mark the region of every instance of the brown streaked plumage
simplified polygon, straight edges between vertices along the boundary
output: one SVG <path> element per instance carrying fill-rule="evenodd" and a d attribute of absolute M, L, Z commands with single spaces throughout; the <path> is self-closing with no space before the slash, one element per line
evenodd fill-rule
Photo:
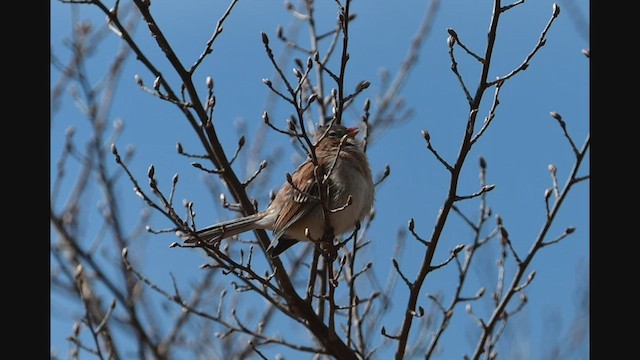
<path fill-rule="evenodd" d="M 299 241 L 308 241 L 306 230 L 311 239 L 320 239 L 324 233 L 325 223 L 320 199 L 319 188 L 314 173 L 315 164 L 308 158 L 290 176 L 295 188 L 288 182 L 284 183 L 269 206 L 264 210 L 255 214 L 219 223 L 197 231 L 195 234 L 178 231 L 176 234 L 189 244 L 199 241 L 210 243 L 234 236 L 247 231 L 258 229 L 267 229 L 272 231 L 273 239 L 267 250 L 270 256 L 275 257 Z M 315 152 L 318 163 L 318 171 L 321 180 L 329 173 L 326 182 L 328 209 L 337 209 L 346 205 L 350 195 L 352 199 L 352 204 L 339 211 L 330 213 L 329 220 L 335 234 L 340 235 L 354 228 L 355 224 L 369 215 L 374 201 L 374 187 L 369 163 L 360 143 L 355 137 L 358 128 L 347 128 L 342 125 L 334 125 L 330 127 L 326 125 L 318 127 L 314 139 L 316 146 Z"/>

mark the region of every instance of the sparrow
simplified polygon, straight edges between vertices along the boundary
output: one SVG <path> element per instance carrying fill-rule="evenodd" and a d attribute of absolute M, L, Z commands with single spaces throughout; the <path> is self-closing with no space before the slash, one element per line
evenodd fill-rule
<path fill-rule="evenodd" d="M 199 241 L 210 244 L 249 231 L 259 229 L 272 230 L 273 239 L 266 251 L 269 256 L 276 257 L 299 241 L 320 240 L 324 234 L 326 222 L 321 202 L 320 189 L 325 188 L 329 223 L 336 237 L 352 229 L 370 214 L 374 201 L 374 185 L 369 163 L 360 141 L 355 138 L 359 128 L 348 128 L 340 124 L 320 125 L 314 135 L 315 152 L 319 177 L 314 174 L 315 165 L 310 157 L 298 167 L 283 184 L 272 201 L 265 210 L 246 216 L 218 223 L 191 233 L 180 231 L 175 232 L 185 243 L 195 243 Z M 324 186 L 319 186 L 318 179 L 322 182 Z"/>

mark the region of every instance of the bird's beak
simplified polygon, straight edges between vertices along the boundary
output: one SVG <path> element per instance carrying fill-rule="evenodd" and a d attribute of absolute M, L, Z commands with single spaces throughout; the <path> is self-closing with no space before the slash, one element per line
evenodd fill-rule
<path fill-rule="evenodd" d="M 352 128 L 347 128 L 346 130 L 347 136 L 351 137 L 352 138 L 356 136 L 359 131 L 359 129 L 354 127 Z"/>

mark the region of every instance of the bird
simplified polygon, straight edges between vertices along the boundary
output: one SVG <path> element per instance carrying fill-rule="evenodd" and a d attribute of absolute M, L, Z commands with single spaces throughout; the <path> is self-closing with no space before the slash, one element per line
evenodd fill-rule
<path fill-rule="evenodd" d="M 253 214 L 221 222 L 196 231 L 184 232 L 179 230 L 175 233 L 186 243 L 196 243 L 200 241 L 209 244 L 249 231 L 260 229 L 271 230 L 273 238 L 265 252 L 273 259 L 300 241 L 320 240 L 325 232 L 325 221 L 321 202 L 320 189 L 326 189 L 327 209 L 330 224 L 336 237 L 355 228 L 355 226 L 369 216 L 374 203 L 374 185 L 370 165 L 361 141 L 356 138 L 359 128 L 330 123 L 318 126 L 313 139 L 318 170 L 316 179 L 315 170 L 316 166 L 310 156 L 289 176 L 266 209 Z M 318 178 L 324 186 L 318 186 Z"/>

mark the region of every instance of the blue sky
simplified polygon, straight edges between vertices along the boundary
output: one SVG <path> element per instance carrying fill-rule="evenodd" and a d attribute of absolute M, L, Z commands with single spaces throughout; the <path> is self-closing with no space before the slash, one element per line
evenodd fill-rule
<path fill-rule="evenodd" d="M 504 219 L 517 250 L 522 254 L 529 250 L 545 219 L 543 192 L 552 184 L 547 165 L 556 164 L 561 187 L 573 165 L 573 154 L 557 123 L 548 115 L 552 110 L 561 114 L 577 146 L 581 147 L 589 131 L 589 61 L 580 51 L 589 48 L 588 29 L 575 19 L 589 19 L 588 0 L 558 1 L 562 11 L 547 35 L 547 42 L 530 63 L 530 67 L 505 84 L 494 123 L 469 156 L 460 187 L 462 195 L 478 191 L 478 159 L 481 155 L 488 162 L 488 183 L 497 185 L 489 196 L 489 206 Z M 482 54 L 491 13 L 492 1 L 459 0 L 442 2 L 430 34 L 420 52 L 418 62 L 403 90 L 404 101 L 414 114 L 406 123 L 385 130 L 367 150 L 374 174 L 380 174 L 388 164 L 392 175 L 376 190 L 376 218 L 369 233 L 372 243 L 367 254 L 381 280 L 392 270 L 390 258 L 398 230 L 414 217 L 417 232 L 428 238 L 445 197 L 450 177 L 427 149 L 420 130 L 427 129 L 441 156 L 453 162 L 457 154 L 469 108 L 449 64 L 446 28 L 453 28 L 467 46 Z M 204 94 L 207 75 L 215 79 L 217 128 L 228 154 L 233 153 L 238 140 L 236 125 L 244 123 L 248 143 L 255 141 L 256 130 L 264 126 L 260 117 L 268 106 L 270 118 L 283 124 L 291 110 L 283 101 L 272 104 L 262 78 L 276 78 L 264 50 L 259 33 L 267 32 L 277 54 L 282 48 L 274 34 L 279 23 L 287 30 L 293 21 L 280 1 L 241 0 L 224 26 L 224 32 L 197 73 Z M 168 188 L 172 175 L 179 173 L 182 181 L 176 198 L 196 200 L 201 226 L 233 215 L 218 208 L 216 198 L 208 193 L 201 173 L 175 152 L 176 141 L 192 152 L 199 152 L 194 134 L 176 108 L 140 90 L 133 78 L 138 73 L 149 87 L 154 79 L 140 63 L 129 57 L 119 86 L 110 119 L 123 119 L 126 129 L 116 143 L 120 149 L 133 144 L 137 154 L 128 167 L 143 180 L 149 165 L 154 164 L 158 180 Z M 517 329 L 514 339 L 506 338 L 504 352 L 517 351 L 508 344 L 520 344 L 532 359 L 542 358 L 548 342 L 558 340 L 548 328 L 550 317 L 558 321 L 554 328 L 560 335 L 575 315 L 577 283 L 588 281 L 589 237 L 589 181 L 576 185 L 551 229 L 550 238 L 558 237 L 567 226 L 576 227 L 576 232 L 558 244 L 541 250 L 529 268 L 538 274 L 526 293 L 530 302 L 510 325 Z M 370 0 L 353 2 L 352 9 L 358 16 L 350 28 L 350 61 L 348 65 L 348 88 L 365 79 L 372 83 L 363 96 L 375 98 L 381 86 L 379 74 L 383 68 L 395 75 L 426 12 L 427 2 Z M 153 14 L 184 64 L 191 65 L 200 54 L 227 2 L 181 1 L 153 1 Z M 502 16 L 490 79 L 505 75 L 520 64 L 535 45 L 552 12 L 552 1 L 528 1 Z M 142 260 L 144 273 L 166 288 L 171 286 L 170 272 L 187 281 L 206 260 L 200 252 L 167 248 L 176 238 L 170 234 L 149 236 L 134 249 Z M 267 131 L 265 156 L 280 148 L 282 159 L 273 163 L 272 174 L 266 188 L 250 187 L 249 192 L 264 206 L 269 189 L 278 189 L 285 171 L 291 171 L 299 160 L 286 138 Z M 51 124 L 51 167 L 57 162 L 66 127 L 76 126 L 79 140 L 89 129 L 67 95 Z M 443 343 L 442 358 L 459 358 L 473 350 L 472 323 L 461 308 Z M 51 348 L 66 355 L 73 319 L 63 300 L 52 297 Z M 61 44 L 71 31 L 70 5 L 51 1 L 51 44 L 53 53 L 65 60 L 69 54 Z M 455 245 L 470 243 L 473 233 L 453 216 L 435 254 L 442 262 Z M 454 266 L 428 276 L 423 293 L 448 292 L 457 279 Z M 100 73 L 120 44 L 112 33 L 90 61 L 89 70 Z M 421 245 L 409 240 L 401 263 L 404 273 L 414 277 L 422 261 Z M 119 195 L 132 227 L 144 206 L 132 192 L 124 191 Z M 461 72 L 474 92 L 479 70 L 479 64 L 457 52 Z M 494 278 L 497 252 L 485 254 L 483 271 L 472 275 L 471 283 L 482 284 Z M 162 55 L 142 23 L 136 31 L 136 38 L 152 58 Z M 317 2 L 318 17 L 329 29 L 337 13 L 334 1 Z M 397 317 L 406 302 L 407 290 L 397 285 L 394 297 L 398 311 L 383 322 L 389 329 L 398 324 Z M 102 23 L 104 16 L 92 6 L 81 6 L 79 16 Z M 240 178 L 251 176 L 257 164 L 249 162 L 246 168 L 236 168 Z M 149 224 L 157 229 L 171 226 L 156 213 Z M 470 200 L 460 206 L 473 217 L 479 202 Z M 167 61 L 158 61 L 161 70 L 171 78 Z M 357 123 L 359 112 L 350 112 L 347 124 Z M 90 208 L 100 200 L 97 192 L 87 199 Z M 96 222 L 89 217 L 85 231 L 90 235 Z M 365 98 L 361 96 L 354 108 L 360 111 Z M 421 297 L 422 306 L 432 306 L 425 296 Z M 60 75 L 52 71 L 52 85 Z M 581 174 L 587 175 L 589 157 Z M 297 40 L 303 42 L 307 39 L 303 32 Z M 123 191 L 132 187 L 123 181 Z M 483 100 L 488 104 L 492 91 Z"/>

